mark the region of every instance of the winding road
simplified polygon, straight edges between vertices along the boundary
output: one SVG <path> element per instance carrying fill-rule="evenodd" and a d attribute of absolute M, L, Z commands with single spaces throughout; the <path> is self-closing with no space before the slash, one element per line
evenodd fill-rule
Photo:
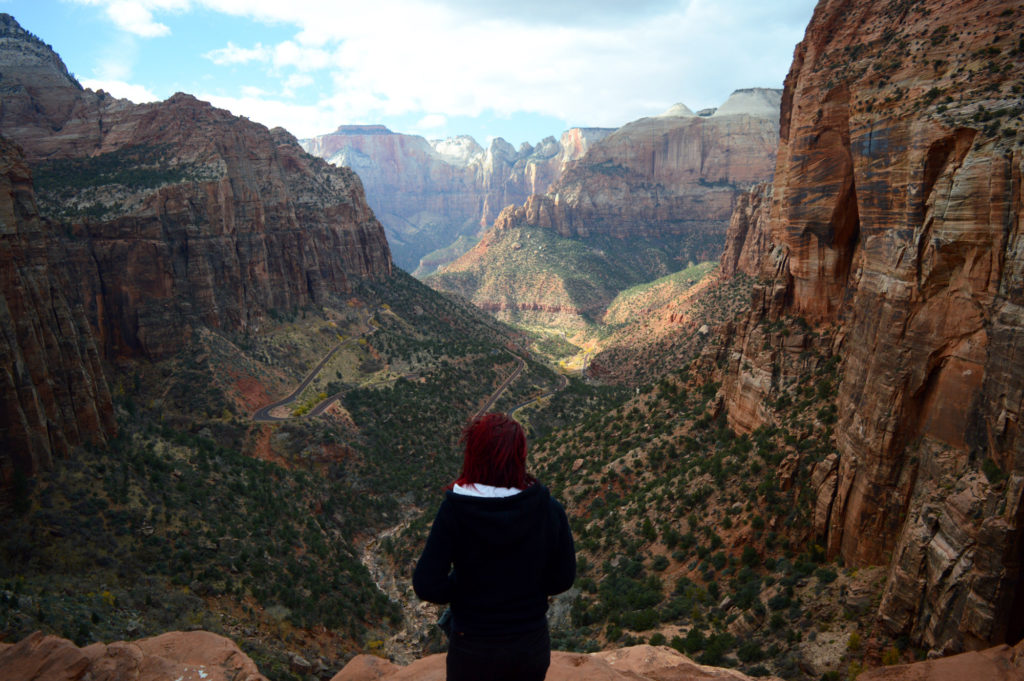
<path fill-rule="evenodd" d="M 363 333 L 342 342 L 331 349 L 288 396 L 258 409 L 252 416 L 252 421 L 264 423 L 276 423 L 298 418 L 320 417 L 333 403 L 344 397 L 344 392 L 338 392 L 319 402 L 302 417 L 297 417 L 290 414 L 286 416 L 276 416 L 271 413 L 276 409 L 294 403 L 316 377 L 332 357 L 347 344 L 353 343 L 375 332 L 377 328 L 372 322 L 374 314 L 370 313 L 364 321 L 368 329 Z M 525 370 L 526 361 L 519 355 L 508 349 L 504 350 L 519 363 L 516 367 L 491 394 L 483 405 L 473 415 L 473 419 L 479 418 L 490 410 L 494 404 L 508 388 Z M 511 418 L 518 411 L 529 405 L 564 389 L 568 384 L 568 378 L 563 373 L 559 386 L 527 400 L 511 408 L 507 413 Z M 408 374 L 397 378 L 415 378 L 419 374 Z"/>
<path fill-rule="evenodd" d="M 258 422 L 281 422 L 297 417 L 291 416 L 274 416 L 270 413 L 275 409 L 293 403 L 316 377 L 331 358 L 344 346 L 355 342 L 375 332 L 377 328 L 372 322 L 373 316 L 371 312 L 364 321 L 368 329 L 357 336 L 348 339 L 338 344 L 328 352 L 291 394 L 269 405 L 260 408 L 252 415 L 252 420 Z M 340 392 L 326 398 L 313 407 L 306 415 L 308 417 L 319 416 L 334 402 L 340 399 L 345 394 Z"/>

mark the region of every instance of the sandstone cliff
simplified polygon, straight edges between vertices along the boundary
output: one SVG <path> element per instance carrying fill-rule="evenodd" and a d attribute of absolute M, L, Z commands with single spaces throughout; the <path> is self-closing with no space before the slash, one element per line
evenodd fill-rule
<path fill-rule="evenodd" d="M 363 198 L 358 178 L 350 171 L 334 168 L 305 154 L 288 132 L 278 129 L 272 131 L 181 93 L 162 103 L 138 105 L 81 89 L 66 75 L 63 89 L 56 85 L 64 66 L 8 17 L 0 25 L 0 83 L 6 92 L 0 130 L 21 145 L 34 172 L 41 213 L 67 223 L 74 242 L 70 258 L 108 355 L 135 354 L 158 357 L 173 351 L 192 325 L 199 323 L 236 331 L 257 327 L 267 310 L 322 303 L 332 295 L 348 290 L 355 279 L 387 275 L 392 264 L 383 232 Z M 32 111 L 45 111 L 45 125 Z M 58 74 L 44 80 L 40 70 Z"/>
<path fill-rule="evenodd" d="M 534 195 L 521 207 L 505 211 L 495 225 L 499 228 L 521 223 L 550 228 L 567 237 L 585 237 L 601 233 L 620 238 L 700 233 L 709 236 L 709 258 L 717 257 L 736 198 L 755 183 L 772 178 L 778 135 L 778 109 L 765 109 L 765 102 L 779 102 L 779 91 L 756 89 L 738 91 L 711 116 L 695 116 L 679 104 L 660 116 L 641 119 L 627 124 L 593 146 L 583 159 L 571 164 L 545 195 Z"/>
<path fill-rule="evenodd" d="M 65 251 L 38 214 L 29 169 L 17 147 L 0 137 L 0 326 L 4 343 L 0 343 L 0 417 L 4 425 L 0 432 L 0 489 L 12 481 L 16 470 L 29 475 L 79 444 L 92 440 L 101 441 L 114 430 L 111 397 L 101 365 L 98 343 L 83 308 L 71 295 L 72 283 L 61 264 Z"/>
<path fill-rule="evenodd" d="M 780 336 L 771 326 L 788 317 L 804 317 L 817 331 L 800 337 L 799 349 L 815 348 L 841 356 L 835 457 L 801 463 L 816 504 L 815 525 L 830 555 L 853 565 L 888 563 L 890 572 L 878 615 L 889 630 L 946 652 L 1020 639 L 1024 632 L 1024 441 L 1018 424 L 1024 401 L 1024 287 L 1021 114 L 1024 104 L 1016 75 L 1024 68 L 1024 48 L 1017 31 L 1024 16 L 1018 2 L 957 2 L 821 1 L 794 58 L 783 96 L 778 157 L 772 194 L 753 193 L 734 216 L 724 268 L 758 274 L 751 314 L 735 337 L 724 388 L 730 423 L 744 432 L 777 418 L 771 404 L 797 365 L 785 359 L 794 336 Z"/>
<path fill-rule="evenodd" d="M 271 310 L 324 304 L 338 299 L 360 279 L 386 277 L 393 267 L 383 230 L 366 203 L 357 175 L 307 155 L 286 131 L 268 129 L 180 93 L 162 103 L 138 105 L 80 88 L 51 49 L 23 30 L 10 15 L 0 15 L 0 134 L 20 144 L 26 165 L 10 147 L 4 147 L 4 235 L 11 257 L 3 260 L 9 331 L 5 339 L 8 380 L 0 398 L 14 428 L 8 431 L 13 446 L 3 448 L 2 467 L 9 470 L 16 455 L 29 471 L 66 447 L 111 430 L 110 400 L 98 359 L 163 358 L 177 351 L 197 327 L 204 326 L 236 334 L 258 329 Z"/>
<path fill-rule="evenodd" d="M 490 225 L 505 205 L 522 202 L 531 194 L 544 192 L 561 173 L 567 163 L 583 155 L 591 145 L 612 131 L 598 128 L 575 128 L 565 132 L 558 142 L 551 136 L 534 146 L 524 143 L 517 149 L 501 138 L 495 139 L 486 150 L 469 136 L 431 141 L 419 136 L 395 133 L 379 125 L 346 125 L 331 133 L 303 141 L 305 150 L 336 165 L 350 168 L 358 173 L 366 189 L 367 199 L 386 229 L 397 264 L 410 271 L 416 269 L 424 255 L 446 247 L 461 236 L 473 236 L 484 226 Z"/>

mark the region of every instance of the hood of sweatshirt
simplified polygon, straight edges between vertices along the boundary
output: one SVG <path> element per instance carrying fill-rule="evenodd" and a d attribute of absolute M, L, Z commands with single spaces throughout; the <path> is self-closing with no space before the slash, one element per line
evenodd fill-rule
<path fill-rule="evenodd" d="M 536 483 L 523 491 L 510 497 L 486 498 L 458 494 L 448 491 L 446 501 L 458 509 L 455 518 L 460 535 L 471 540 L 480 547 L 516 545 L 530 537 L 536 538 L 541 532 L 550 509 L 549 492 L 543 485 Z"/>

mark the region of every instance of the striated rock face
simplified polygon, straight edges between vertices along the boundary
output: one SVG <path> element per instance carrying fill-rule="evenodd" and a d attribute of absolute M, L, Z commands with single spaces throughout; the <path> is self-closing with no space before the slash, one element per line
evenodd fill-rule
<path fill-rule="evenodd" d="M 394 133 L 381 125 L 340 126 L 334 133 L 303 141 L 305 150 L 336 165 L 350 168 L 358 173 L 366 189 L 367 199 L 386 229 L 397 264 L 411 272 L 425 255 L 449 245 L 460 236 L 473 236 L 484 226 L 491 224 L 501 209 L 510 204 L 523 202 L 531 194 L 544 192 L 561 173 L 567 163 L 582 156 L 597 141 L 608 135 L 612 130 L 597 128 L 575 128 L 564 132 L 559 142 L 550 136 L 535 146 L 524 143 L 517 149 L 501 138 L 495 139 L 486 150 L 468 136 L 428 142 L 424 137 Z"/>
<path fill-rule="evenodd" d="M 67 253 L 51 232 L 51 226 L 38 216 L 29 168 L 17 147 L 0 137 L 0 335 L 0 422 L 0 488 L 10 483 L 16 469 L 31 476 L 38 468 L 49 466 L 55 456 L 66 454 L 72 447 L 94 439 L 101 441 L 114 430 L 110 392 L 102 369 L 98 344 L 82 305 L 72 297 L 73 283 L 61 265 Z"/>
<path fill-rule="evenodd" d="M 675 681 L 691 681 L 719 679 L 726 681 L 748 681 L 753 678 L 734 670 L 700 665 L 673 649 L 663 646 L 638 645 L 632 647 L 589 654 L 570 653 L 553 651 L 546 679 L 550 681 Z M 445 654 L 437 654 L 418 660 L 404 668 L 368 655 L 358 655 L 330 681 L 412 681 L 443 681 L 445 677 Z M 770 680 L 776 677 L 762 677 Z"/>
<path fill-rule="evenodd" d="M 181 681 L 267 681 L 250 658 L 229 639 L 204 631 L 172 632 L 155 637 L 132 642 L 96 643 L 80 649 L 68 640 L 36 632 L 15 645 L 0 645 L 0 677 L 7 679 L 22 679 L 36 681 L 76 681 L 87 679 L 94 681 L 114 681 L 125 679 L 140 681 L 165 681 L 172 678 Z"/>
<path fill-rule="evenodd" d="M 23 147 L 34 174 L 41 213 L 68 224 L 69 266 L 108 356 L 137 355 L 160 357 L 174 351 L 195 323 L 239 331 L 257 327 L 268 309 L 318 304 L 350 289 L 356 279 L 388 275 L 392 264 L 383 231 L 364 200 L 358 178 L 349 170 L 334 168 L 305 154 L 291 135 L 279 129 L 272 131 L 180 93 L 162 103 L 139 105 L 83 90 L 68 78 L 63 90 L 56 86 L 38 87 L 36 73 L 51 68 L 56 57 L 7 18 L 0 28 L 0 85 L 25 107 L 3 107 L 3 130 Z M 48 114 L 45 126 L 32 118 L 30 105 Z"/>
<path fill-rule="evenodd" d="M 782 102 L 779 150 L 765 239 L 765 200 L 752 195 L 734 220 L 726 259 L 730 268 L 759 274 L 752 313 L 736 337 L 725 397 L 732 425 L 746 431 L 774 418 L 765 401 L 777 389 L 783 338 L 770 339 L 764 323 L 798 315 L 817 327 L 819 349 L 841 356 L 835 437 L 838 457 L 825 471 L 814 464 L 816 516 L 828 553 L 854 565 L 890 563 L 890 574 L 878 615 L 889 630 L 946 652 L 1020 639 L 1024 632 L 1024 441 L 1019 426 L 1024 399 L 1024 204 L 1021 191 L 1024 100 L 1016 76 L 1024 67 L 1018 28 L 1024 16 L 1018 2 L 957 2 L 821 1 L 794 58 Z"/>
<path fill-rule="evenodd" d="M 772 178 L 778 135 L 778 103 L 781 92 L 775 90 L 738 91 L 713 117 L 688 115 L 685 106 L 677 105 L 661 116 L 641 119 L 623 126 L 591 148 L 585 157 L 571 165 L 545 195 L 532 196 L 523 206 L 503 212 L 495 226 L 501 228 L 523 223 L 553 229 L 565 237 L 585 237 L 601 233 L 619 238 L 701 233 L 710 236 L 708 259 L 717 257 L 737 197 L 755 183 Z M 753 98 L 758 105 L 745 107 L 744 100 Z M 766 110 L 763 103 L 775 101 L 776 108 Z"/>

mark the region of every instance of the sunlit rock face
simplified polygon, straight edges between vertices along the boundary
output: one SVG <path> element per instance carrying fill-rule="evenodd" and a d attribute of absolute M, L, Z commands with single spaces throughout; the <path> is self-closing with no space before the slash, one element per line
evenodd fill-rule
<path fill-rule="evenodd" d="M 532 196 L 525 204 L 501 216 L 496 227 L 525 224 L 551 228 L 566 237 L 585 237 L 601 233 L 620 238 L 700 233 L 712 234 L 716 258 L 737 197 L 758 182 L 771 179 L 778 139 L 778 107 L 781 93 L 776 89 L 739 90 L 711 116 L 694 116 L 685 105 L 677 104 L 660 116 L 645 118 L 627 124 L 593 146 L 585 156 L 571 165 L 545 194 Z"/>
<path fill-rule="evenodd" d="M 1018 43 L 1022 9 L 1014 2 L 913 3 L 821 1 L 794 58 L 783 95 L 779 151 L 770 203 L 762 193 L 747 198 L 728 238 L 727 266 L 761 276 L 751 315 L 739 333 L 725 395 L 732 425 L 746 431 L 774 418 L 766 400 L 777 386 L 778 347 L 763 339 L 765 323 L 798 315 L 821 331 L 841 360 L 838 396 L 837 457 L 815 491 L 817 528 L 830 554 L 852 565 L 888 563 L 891 569 L 879 615 L 889 629 L 946 652 L 1019 639 L 1024 633 L 1024 590 L 1020 568 L 1024 555 L 1024 443 L 1019 428 L 1024 388 L 1024 225 L 1021 183 L 1024 160 L 1020 114 L 1024 107 L 1018 76 L 1024 66 L 1024 47 Z"/>
<path fill-rule="evenodd" d="M 699 117 L 679 103 L 660 115 L 631 122 L 591 146 L 584 156 L 571 163 L 545 194 L 534 194 L 522 204 L 506 206 L 477 245 L 425 281 L 439 290 L 457 293 L 507 321 L 579 329 L 602 315 L 620 290 L 684 269 L 689 263 L 719 259 L 733 207 L 749 187 L 772 178 L 777 140 L 779 90 L 755 89 L 737 91 L 723 106 L 724 113 Z"/>
<path fill-rule="evenodd" d="M 597 141 L 612 133 L 610 128 L 573 128 L 563 133 L 560 140 L 549 137 L 534 146 L 526 143 L 517 148 L 498 137 L 485 149 L 469 136 L 430 141 L 420 136 L 395 133 L 380 125 L 343 125 L 334 132 L 303 141 L 303 145 L 310 153 L 357 172 L 365 187 L 368 201 L 385 227 L 397 265 L 413 271 L 425 255 L 449 245 L 460 236 L 474 236 L 484 227 L 489 226 L 506 205 L 522 203 L 529 195 L 545 192 L 569 162 L 582 156 Z"/>

